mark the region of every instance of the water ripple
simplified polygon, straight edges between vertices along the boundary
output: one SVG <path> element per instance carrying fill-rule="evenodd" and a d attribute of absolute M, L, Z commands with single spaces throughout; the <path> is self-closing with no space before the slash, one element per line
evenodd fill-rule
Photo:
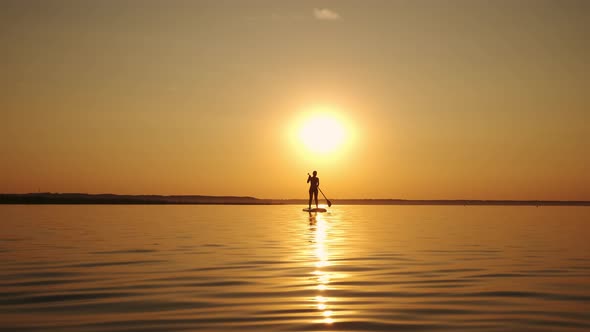
<path fill-rule="evenodd" d="M 301 214 L 299 207 L 287 206 L 71 206 L 45 207 L 0 206 L 3 234 L 0 239 L 0 330 L 58 332 L 111 331 L 471 331 L 590 331 L 590 224 L 590 209 L 499 207 L 491 209 L 485 207 L 369 206 L 333 206 L 327 214 Z"/>

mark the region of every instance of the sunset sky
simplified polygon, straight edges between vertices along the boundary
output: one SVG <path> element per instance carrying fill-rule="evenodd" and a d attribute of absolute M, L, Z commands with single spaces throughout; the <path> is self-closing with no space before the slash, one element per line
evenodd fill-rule
<path fill-rule="evenodd" d="M 256 196 L 262 198 L 307 198 L 306 173 L 317 169 L 323 191 L 331 198 L 481 199 L 590 200 L 590 1 L 237 1 L 0 1 L 0 193 L 51 192 L 78 192 L 132 194 L 184 194 Z"/>

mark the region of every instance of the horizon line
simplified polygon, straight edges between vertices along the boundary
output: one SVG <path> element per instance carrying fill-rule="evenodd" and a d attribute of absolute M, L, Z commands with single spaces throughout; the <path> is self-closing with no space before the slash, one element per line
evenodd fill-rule
<path fill-rule="evenodd" d="M 8 195 L 12 196 L 21 195 L 75 195 L 98 196 L 133 196 L 172 197 L 183 197 L 224 198 L 230 198 L 253 199 L 263 201 L 296 201 L 303 200 L 307 201 L 307 198 L 262 198 L 254 196 L 244 195 L 217 195 L 195 194 L 127 194 L 105 193 L 64 192 L 29 192 L 27 193 L 0 193 L 0 195 Z M 418 199 L 400 198 L 342 198 L 334 197 L 329 200 L 354 201 L 414 201 L 418 202 L 423 201 L 441 202 L 442 201 L 452 201 L 507 202 L 565 202 L 590 203 L 590 200 L 568 199 L 493 199 L 455 198 L 427 199 L 422 198 Z"/>

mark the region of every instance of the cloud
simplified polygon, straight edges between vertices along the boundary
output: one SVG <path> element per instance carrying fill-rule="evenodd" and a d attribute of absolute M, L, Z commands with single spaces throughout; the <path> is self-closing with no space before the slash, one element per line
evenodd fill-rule
<path fill-rule="evenodd" d="M 340 20 L 341 16 L 337 13 L 327 8 L 321 8 L 323 9 L 314 8 L 313 13 L 314 17 L 319 20 L 327 20 L 331 21 L 336 20 Z"/>

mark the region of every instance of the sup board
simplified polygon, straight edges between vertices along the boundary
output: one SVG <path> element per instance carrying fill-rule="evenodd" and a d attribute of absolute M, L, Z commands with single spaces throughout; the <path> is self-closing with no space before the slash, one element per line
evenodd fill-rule
<path fill-rule="evenodd" d="M 314 208 L 310 209 L 306 208 L 302 210 L 305 212 L 326 212 L 328 211 L 324 208 Z"/>

